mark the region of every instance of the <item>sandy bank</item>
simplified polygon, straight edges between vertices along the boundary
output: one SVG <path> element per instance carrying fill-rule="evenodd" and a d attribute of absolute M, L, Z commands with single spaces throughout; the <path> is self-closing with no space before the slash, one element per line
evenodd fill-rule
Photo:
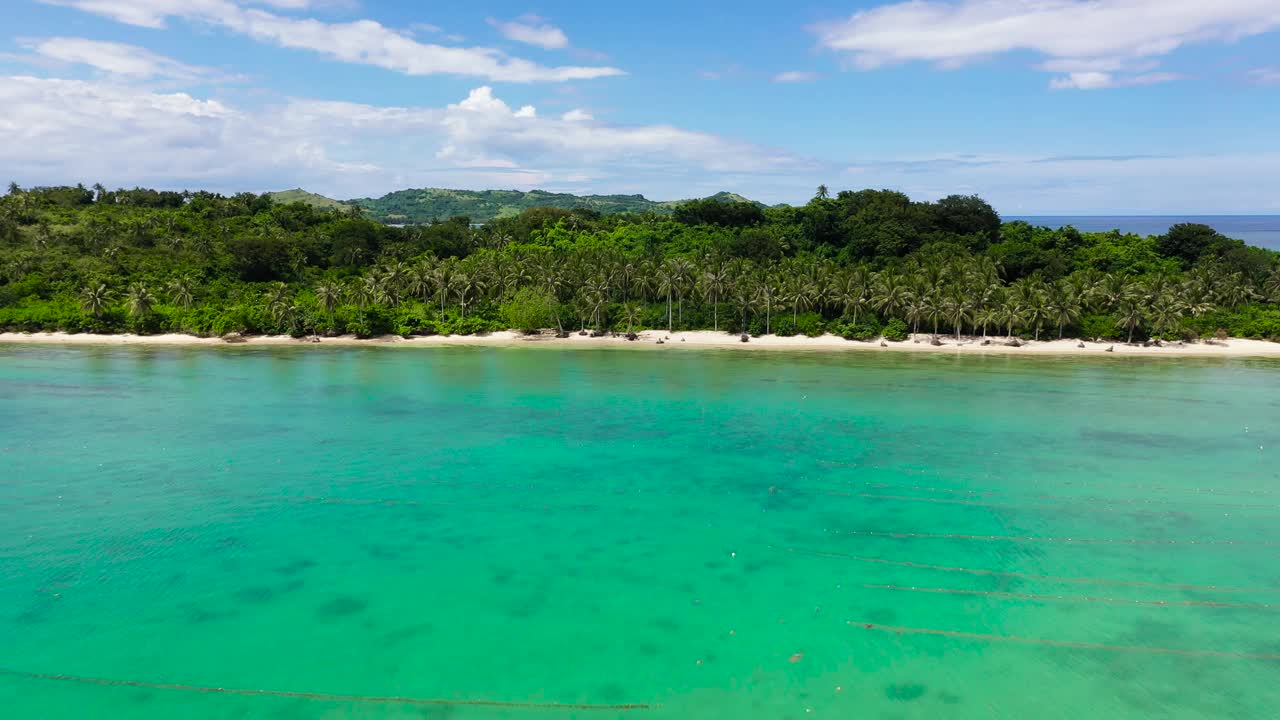
<path fill-rule="evenodd" d="M 350 336 L 322 338 L 319 343 L 285 336 L 248 336 L 242 343 L 230 344 L 219 338 L 206 338 L 177 334 L 147 336 L 50 333 L 0 333 L 0 343 L 53 345 L 199 346 L 233 347 L 238 346 L 382 346 L 405 347 L 458 346 L 622 347 L 658 349 L 702 348 L 734 348 L 756 350 L 887 352 L 930 352 L 969 355 L 984 354 L 1054 356 L 1085 355 L 1127 355 L 1181 357 L 1280 357 L 1280 343 L 1233 338 L 1222 343 L 1166 344 L 1162 347 L 1072 340 L 1030 342 L 1018 347 L 1007 346 L 1002 338 L 991 338 L 990 344 L 983 346 L 981 338 L 962 338 L 940 337 L 941 345 L 934 346 L 926 334 L 904 342 L 857 342 L 830 335 L 815 338 L 766 336 L 751 339 L 745 344 L 735 335 L 705 331 L 676 332 L 643 331 L 639 340 L 631 342 L 621 337 L 593 337 L 574 334 L 562 340 L 549 335 L 529 336 L 512 332 L 497 332 L 482 336 L 442 336 L 403 338 L 392 336 L 363 340 Z"/>

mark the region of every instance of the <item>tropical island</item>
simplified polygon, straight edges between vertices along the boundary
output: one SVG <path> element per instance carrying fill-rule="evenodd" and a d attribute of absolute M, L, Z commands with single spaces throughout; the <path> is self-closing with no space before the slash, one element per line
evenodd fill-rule
<path fill-rule="evenodd" d="M 1118 344 L 1213 343 L 1226 338 L 1280 341 L 1280 253 L 1246 245 L 1201 224 L 1176 225 L 1160 236 L 1085 232 L 1003 220 L 979 197 L 955 195 L 924 203 L 890 190 L 818 191 L 806 205 L 770 207 L 728 194 L 636 210 L 589 201 L 562 207 L 487 206 L 483 224 L 466 215 L 392 224 L 373 218 L 359 202 L 343 203 L 301 192 L 267 195 L 71 187 L 21 188 L 13 184 L 0 200 L 0 332 L 27 333 L 307 337 L 474 336 L 509 331 L 664 339 L 682 331 L 709 331 L 726 341 L 802 337 L 884 344 L 925 337 L 932 344 L 1017 345 L 1067 337 Z"/>

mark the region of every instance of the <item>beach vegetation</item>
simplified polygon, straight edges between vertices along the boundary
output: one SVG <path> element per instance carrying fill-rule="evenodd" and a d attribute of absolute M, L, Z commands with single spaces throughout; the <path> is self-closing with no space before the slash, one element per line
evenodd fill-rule
<path fill-rule="evenodd" d="M 612 332 L 649 328 L 811 336 L 829 332 L 851 340 L 906 339 L 909 334 L 1120 340 L 1208 338 L 1224 328 L 1232 337 L 1280 338 L 1280 253 L 1248 246 L 1203 225 L 1182 224 L 1154 237 L 1004 222 L 990 205 L 976 196 L 954 196 L 923 203 L 889 190 L 832 191 L 824 187 L 803 207 L 768 207 L 729 194 L 672 206 L 663 212 L 609 212 L 609 208 L 535 207 L 503 214 L 478 227 L 466 215 L 397 227 L 377 222 L 353 205 L 285 196 L 67 187 L 13 188 L 0 199 L 0 329 L 26 331 L 327 335 L 377 336 L 482 333 L 501 329 Z"/>

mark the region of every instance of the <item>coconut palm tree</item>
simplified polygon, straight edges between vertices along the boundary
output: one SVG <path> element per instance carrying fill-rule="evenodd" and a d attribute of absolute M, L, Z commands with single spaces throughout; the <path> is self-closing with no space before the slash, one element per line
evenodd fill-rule
<path fill-rule="evenodd" d="M 721 297 L 725 290 L 728 279 L 727 268 L 722 262 L 713 261 L 701 275 L 701 288 L 706 299 L 710 304 L 713 310 L 713 329 L 718 332 L 718 308 Z"/>
<path fill-rule="evenodd" d="M 1143 322 L 1145 313 L 1142 302 L 1136 295 L 1129 295 L 1121 300 L 1117 308 L 1118 319 L 1122 326 L 1128 329 L 1128 343 L 1132 343 L 1134 331 Z"/>
<path fill-rule="evenodd" d="M 874 290 L 875 294 L 874 298 L 875 306 L 888 319 L 895 317 L 913 300 L 913 294 L 900 275 L 891 271 L 884 271 L 876 279 Z"/>
<path fill-rule="evenodd" d="M 329 282 L 324 282 L 316 287 L 315 294 L 318 302 L 322 310 L 327 314 L 331 328 L 336 326 L 334 315 L 336 309 L 341 302 L 341 289 L 336 284 Z"/>
<path fill-rule="evenodd" d="M 456 261 L 452 258 L 434 266 L 432 273 L 432 281 L 440 303 L 440 321 L 444 321 L 446 299 L 452 292 L 454 285 L 454 278 L 456 267 Z"/>
<path fill-rule="evenodd" d="M 666 296 L 667 307 L 668 333 L 673 330 L 673 297 L 681 279 L 680 269 L 673 260 L 667 260 L 656 268 L 656 285 L 658 293 Z"/>
<path fill-rule="evenodd" d="M 174 279 L 169 283 L 168 288 L 170 299 L 173 304 L 186 310 L 190 309 L 194 302 L 194 279 L 189 275 L 183 275 Z"/>
<path fill-rule="evenodd" d="M 279 326 L 282 322 L 285 312 L 291 304 L 291 300 L 289 290 L 286 284 L 282 282 L 276 282 L 271 285 L 266 292 L 267 309 L 272 318 Z"/>
<path fill-rule="evenodd" d="M 632 333 L 635 325 L 643 315 L 643 307 L 637 303 L 629 302 L 624 305 L 622 310 L 623 318 L 627 325 L 627 334 Z"/>
<path fill-rule="evenodd" d="M 472 271 L 462 271 L 455 278 L 454 288 L 460 303 L 461 317 L 465 318 L 468 298 L 482 293 L 486 286 L 486 282 L 478 272 Z"/>
<path fill-rule="evenodd" d="M 110 305 L 111 292 L 104 283 L 96 283 L 84 289 L 81 294 L 81 304 L 85 311 L 95 318 L 100 317 Z"/>
<path fill-rule="evenodd" d="M 973 320 L 974 314 L 965 295 L 957 291 L 946 298 L 942 307 L 943 312 L 948 321 L 952 323 L 955 333 L 955 339 L 959 342 L 964 322 Z"/>
<path fill-rule="evenodd" d="M 771 333 L 771 324 L 772 310 L 778 295 L 773 279 L 765 270 L 756 277 L 753 286 L 753 301 L 757 307 L 764 307 L 766 320 L 765 331 L 766 335 Z"/>
<path fill-rule="evenodd" d="M 1063 339 L 1065 327 L 1079 318 L 1081 311 L 1081 304 L 1075 289 L 1070 283 L 1060 281 L 1049 286 L 1049 290 L 1046 297 L 1046 314 L 1048 319 L 1058 325 L 1059 332 L 1058 339 Z"/>
<path fill-rule="evenodd" d="M 151 313 L 156 301 L 154 295 L 141 283 L 134 283 L 128 288 L 126 299 L 127 309 L 131 316 L 141 319 L 146 317 Z"/>
<path fill-rule="evenodd" d="M 1169 292 L 1165 292 L 1153 300 L 1149 308 L 1148 315 L 1155 335 L 1165 335 L 1179 326 L 1181 322 L 1186 305 Z"/>
<path fill-rule="evenodd" d="M 434 266 L 430 260 L 423 260 L 407 271 L 406 286 L 408 292 L 415 297 L 421 297 L 425 307 L 429 302 L 429 298 L 434 288 L 433 272 Z"/>

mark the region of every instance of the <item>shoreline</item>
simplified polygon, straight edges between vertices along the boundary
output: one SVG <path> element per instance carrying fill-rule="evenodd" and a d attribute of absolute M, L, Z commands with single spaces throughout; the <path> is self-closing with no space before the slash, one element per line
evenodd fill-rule
<path fill-rule="evenodd" d="M 963 337 L 958 343 L 953 337 L 939 336 L 942 345 L 932 345 L 930 334 L 918 334 L 903 342 L 859 341 L 850 341 L 834 335 L 781 337 L 775 335 L 754 337 L 744 344 L 737 335 L 711 331 L 676 331 L 647 330 L 637 333 L 639 339 L 631 342 L 620 336 L 591 337 L 572 334 L 567 338 L 556 338 L 549 334 L 530 336 L 508 330 L 475 336 L 380 337 L 361 340 L 353 336 L 323 337 L 318 344 L 311 337 L 295 338 L 288 336 L 244 336 L 240 342 L 228 342 L 222 338 L 175 334 L 144 336 L 126 334 L 0 333 L 0 345 L 178 347 L 430 347 L 453 346 L 598 348 L 613 347 L 658 349 L 673 348 L 734 348 L 752 350 L 949 353 L 955 355 L 1105 356 L 1114 355 L 1155 357 L 1280 357 L 1280 343 L 1234 338 L 1211 345 L 1203 342 L 1191 344 L 1167 343 L 1160 347 L 1106 342 L 1083 342 L 1073 339 L 1032 341 L 1017 347 L 1006 346 L 1004 337 L 990 337 L 990 345 L 982 345 L 983 338 Z"/>

